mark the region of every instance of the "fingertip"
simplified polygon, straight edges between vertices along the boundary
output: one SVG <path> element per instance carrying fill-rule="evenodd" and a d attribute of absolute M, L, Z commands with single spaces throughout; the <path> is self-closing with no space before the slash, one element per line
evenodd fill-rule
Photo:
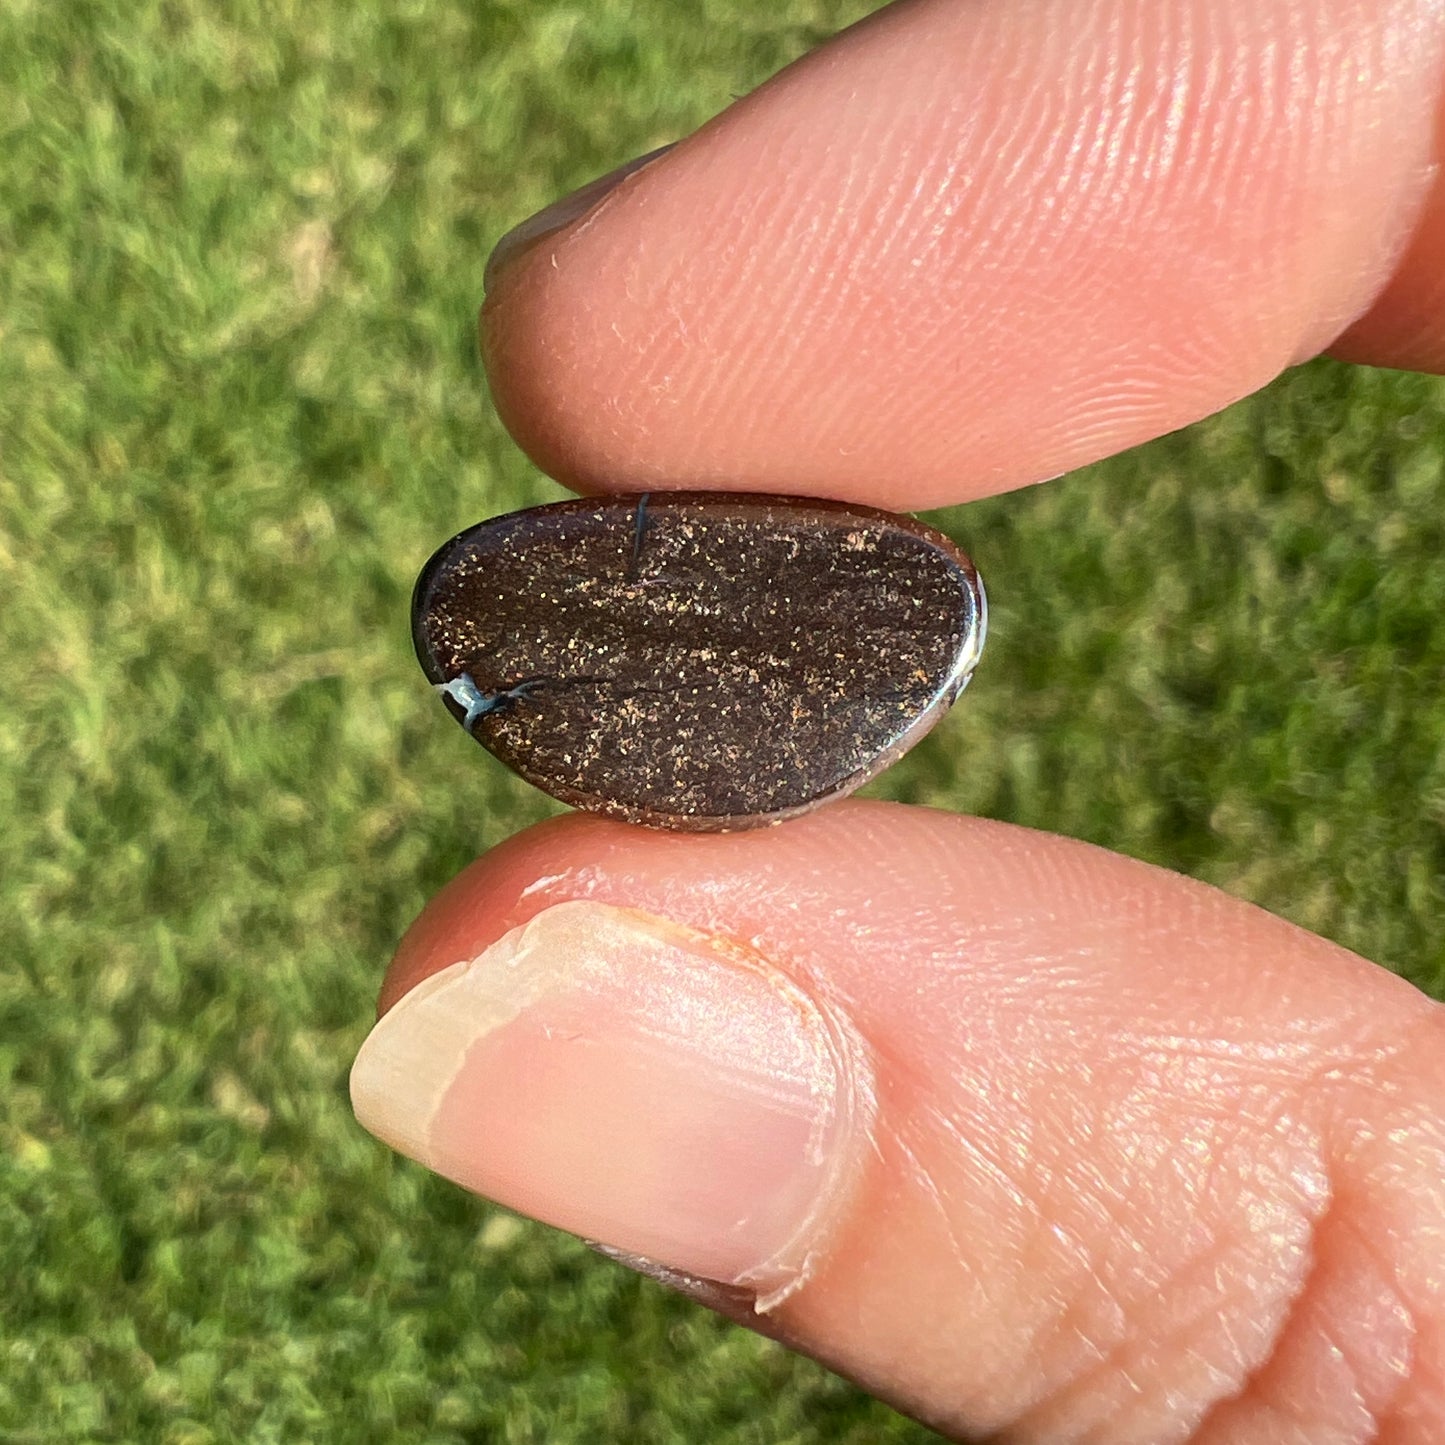
<path fill-rule="evenodd" d="M 485 311 L 484 353 L 500 413 L 519 443 L 546 471 L 582 491 L 684 487 L 788 491 L 911 510 L 965 500 L 1061 473 L 1215 411 L 1331 341 L 1384 286 L 1430 159 L 1429 111 L 1440 84 L 1440 14 L 1401 0 L 1367 14 L 1342 0 L 1306 12 L 1284 2 L 1103 0 L 1062 34 L 1047 6 L 920 1 L 890 8 L 825 46 L 611 192 L 583 218 L 516 259 Z"/>

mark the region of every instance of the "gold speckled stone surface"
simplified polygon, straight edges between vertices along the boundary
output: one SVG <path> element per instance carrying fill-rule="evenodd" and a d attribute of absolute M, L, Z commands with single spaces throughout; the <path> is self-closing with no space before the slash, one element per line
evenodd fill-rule
<path fill-rule="evenodd" d="M 695 830 L 741 828 L 779 820 L 856 789 L 918 740 L 964 688 L 984 644 L 985 596 L 972 564 L 949 539 L 909 518 L 817 500 L 735 494 L 655 493 L 569 501 L 492 518 L 451 539 L 424 567 L 415 589 L 412 629 L 421 665 L 452 711 L 487 749 L 526 779 L 566 803 L 653 826 Z"/>

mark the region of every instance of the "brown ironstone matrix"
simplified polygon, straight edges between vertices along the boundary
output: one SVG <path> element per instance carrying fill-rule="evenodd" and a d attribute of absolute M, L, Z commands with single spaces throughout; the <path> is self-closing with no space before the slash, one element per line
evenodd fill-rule
<path fill-rule="evenodd" d="M 654 492 L 564 502 L 492 518 L 452 538 L 424 566 L 413 597 L 413 634 L 421 665 L 455 717 L 493 754 L 525 779 L 566 803 L 655 827 L 691 830 L 737 829 L 778 821 L 848 793 L 876 774 L 921 738 L 964 688 L 980 655 L 986 631 L 986 599 L 973 564 L 947 537 L 907 517 L 813 499 L 724 493 Z"/>

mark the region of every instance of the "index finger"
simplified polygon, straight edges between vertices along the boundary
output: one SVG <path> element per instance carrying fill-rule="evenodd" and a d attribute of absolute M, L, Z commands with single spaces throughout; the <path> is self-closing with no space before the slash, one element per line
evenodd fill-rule
<path fill-rule="evenodd" d="M 503 421 L 549 473 L 583 491 L 697 486 L 826 495 L 910 510 L 963 501 L 1055 475 L 1208 415 L 1342 337 L 1351 356 L 1397 365 L 1445 365 L 1445 190 L 1435 165 L 1437 103 L 1445 70 L 1445 11 L 1422 0 L 1091 0 L 1065 8 L 1045 0 L 905 0 L 841 35 L 582 208 L 559 230 L 534 225 L 498 268 L 483 314 L 484 354 Z"/>

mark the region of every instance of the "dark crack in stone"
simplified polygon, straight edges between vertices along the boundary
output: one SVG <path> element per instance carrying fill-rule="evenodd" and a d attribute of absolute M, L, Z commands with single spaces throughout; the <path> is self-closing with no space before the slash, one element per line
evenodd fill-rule
<path fill-rule="evenodd" d="M 921 738 L 966 685 L 984 644 L 987 604 L 974 567 L 947 537 L 907 517 L 816 500 L 734 494 L 656 493 L 569 501 L 492 518 L 452 538 L 422 569 L 413 600 L 413 632 L 420 663 L 451 711 L 489 751 L 531 783 L 566 803 L 652 826 L 689 830 L 737 829 L 778 821 L 853 791 Z"/>

